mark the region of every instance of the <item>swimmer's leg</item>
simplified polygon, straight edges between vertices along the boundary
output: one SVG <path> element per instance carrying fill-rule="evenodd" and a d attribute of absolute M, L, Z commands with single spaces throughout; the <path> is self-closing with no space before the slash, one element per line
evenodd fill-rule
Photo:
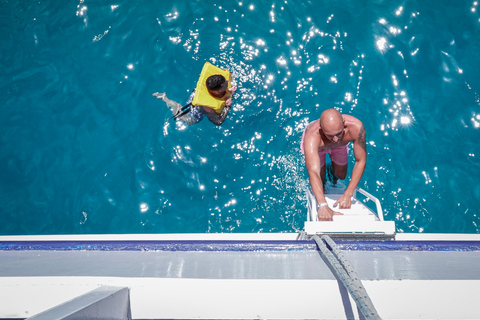
<path fill-rule="evenodd" d="M 346 177 L 348 165 L 348 145 L 332 149 L 331 150 L 330 156 L 332 163 L 332 171 L 333 177 L 332 181 L 335 183 L 338 179 L 344 180 Z"/>
<path fill-rule="evenodd" d="M 337 182 L 339 178 L 338 177 L 335 173 L 333 167 L 334 164 L 333 163 L 329 163 L 327 166 L 328 177 L 330 181 L 332 181 L 333 186 L 336 186 Z"/>
<path fill-rule="evenodd" d="M 181 116 L 179 119 L 183 121 L 184 123 L 188 125 L 192 125 L 198 123 L 198 121 L 197 121 L 191 117 L 190 118 L 189 114 L 188 114 Z"/>
<path fill-rule="evenodd" d="M 332 180 L 335 185 L 338 179 L 344 180 L 346 177 L 348 165 L 348 163 L 344 165 L 339 165 L 332 161 Z"/>
<path fill-rule="evenodd" d="M 159 93 L 157 92 L 153 94 L 153 96 L 164 101 L 167 105 L 167 107 L 168 107 L 172 109 L 172 114 L 175 115 L 176 115 L 181 112 L 181 110 L 183 106 L 180 104 L 172 100 L 168 99 L 165 93 Z"/>

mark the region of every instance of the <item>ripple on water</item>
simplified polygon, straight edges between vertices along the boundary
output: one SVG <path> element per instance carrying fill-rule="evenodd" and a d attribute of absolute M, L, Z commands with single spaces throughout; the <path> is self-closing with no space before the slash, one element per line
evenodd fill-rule
<path fill-rule="evenodd" d="M 2 234 L 75 233 L 210 232 L 292 232 L 302 228 L 306 213 L 303 187 L 309 182 L 298 146 L 304 127 L 331 106 L 363 120 L 367 133 L 368 166 L 359 185 L 382 200 L 387 218 L 396 220 L 399 232 L 478 232 L 479 220 L 475 203 L 480 197 L 476 179 L 480 168 L 478 143 L 479 115 L 478 38 L 479 16 L 476 2 L 425 1 L 404 3 L 315 1 L 306 3 L 273 2 L 266 5 L 258 2 L 217 3 L 180 1 L 155 7 L 144 1 L 132 3 L 120 0 L 113 5 L 80 1 L 64 6 L 49 0 L 38 3 L 5 3 L 0 15 L 2 65 L 0 105 L 0 130 L 2 175 L 0 198 Z M 232 71 L 239 89 L 228 120 L 219 128 L 206 121 L 192 127 L 166 121 L 170 114 L 161 101 L 151 97 L 152 92 L 167 92 L 170 98 L 185 104 L 205 60 Z M 352 150 L 349 174 L 355 158 Z"/>

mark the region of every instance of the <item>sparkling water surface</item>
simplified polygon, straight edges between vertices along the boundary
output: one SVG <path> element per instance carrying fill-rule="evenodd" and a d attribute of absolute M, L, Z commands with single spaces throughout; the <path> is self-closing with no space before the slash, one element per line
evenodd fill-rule
<path fill-rule="evenodd" d="M 396 221 L 398 232 L 479 233 L 480 123 L 480 15 L 477 1 L 384 1 L 376 0 L 354 1 L 165 1 L 18 1 L 0 0 L 0 167 L 0 234 L 269 232 L 294 232 L 302 229 L 306 216 L 304 188 L 309 182 L 299 144 L 305 124 L 318 118 L 324 109 L 332 107 L 363 120 L 367 134 L 368 166 L 359 185 L 382 201 L 386 219 Z M 168 97 L 184 104 L 206 60 L 232 72 L 238 86 L 232 111 L 220 128 L 205 120 L 191 127 L 167 120 L 171 115 L 164 103 L 151 96 L 154 91 L 166 92 Z M 351 150 L 349 175 L 354 162 Z"/>

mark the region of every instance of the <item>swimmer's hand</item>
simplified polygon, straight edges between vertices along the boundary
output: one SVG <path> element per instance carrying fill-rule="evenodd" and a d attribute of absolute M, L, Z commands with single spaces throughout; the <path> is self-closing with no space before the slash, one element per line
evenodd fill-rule
<path fill-rule="evenodd" d="M 234 86 L 229 89 L 228 90 L 230 94 L 231 95 L 232 95 L 236 92 L 237 88 L 236 84 L 235 86 Z M 231 96 L 225 100 L 227 101 L 225 102 L 227 107 L 231 106 L 232 102 L 232 98 Z"/>
<path fill-rule="evenodd" d="M 317 212 L 319 222 L 320 221 L 333 221 L 333 216 L 336 215 L 342 215 L 344 214 L 334 211 L 327 206 L 322 206 L 324 207 L 320 207 Z"/>
<path fill-rule="evenodd" d="M 343 194 L 344 195 L 340 196 L 334 204 L 333 206 L 336 207 L 338 204 L 340 209 L 350 209 L 351 207 L 351 196 L 350 196 Z"/>
<path fill-rule="evenodd" d="M 153 96 L 159 99 L 162 99 L 165 95 L 165 93 L 163 93 L 156 92 L 152 94 L 154 95 Z"/>

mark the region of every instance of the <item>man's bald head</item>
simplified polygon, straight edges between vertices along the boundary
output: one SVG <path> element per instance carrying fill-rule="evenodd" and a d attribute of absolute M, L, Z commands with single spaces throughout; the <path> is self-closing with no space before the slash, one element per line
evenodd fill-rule
<path fill-rule="evenodd" d="M 324 134 L 330 135 L 334 135 L 339 133 L 340 132 L 344 130 L 343 118 L 339 111 L 335 109 L 331 108 L 326 110 L 321 114 L 320 121 L 320 127 Z"/>

